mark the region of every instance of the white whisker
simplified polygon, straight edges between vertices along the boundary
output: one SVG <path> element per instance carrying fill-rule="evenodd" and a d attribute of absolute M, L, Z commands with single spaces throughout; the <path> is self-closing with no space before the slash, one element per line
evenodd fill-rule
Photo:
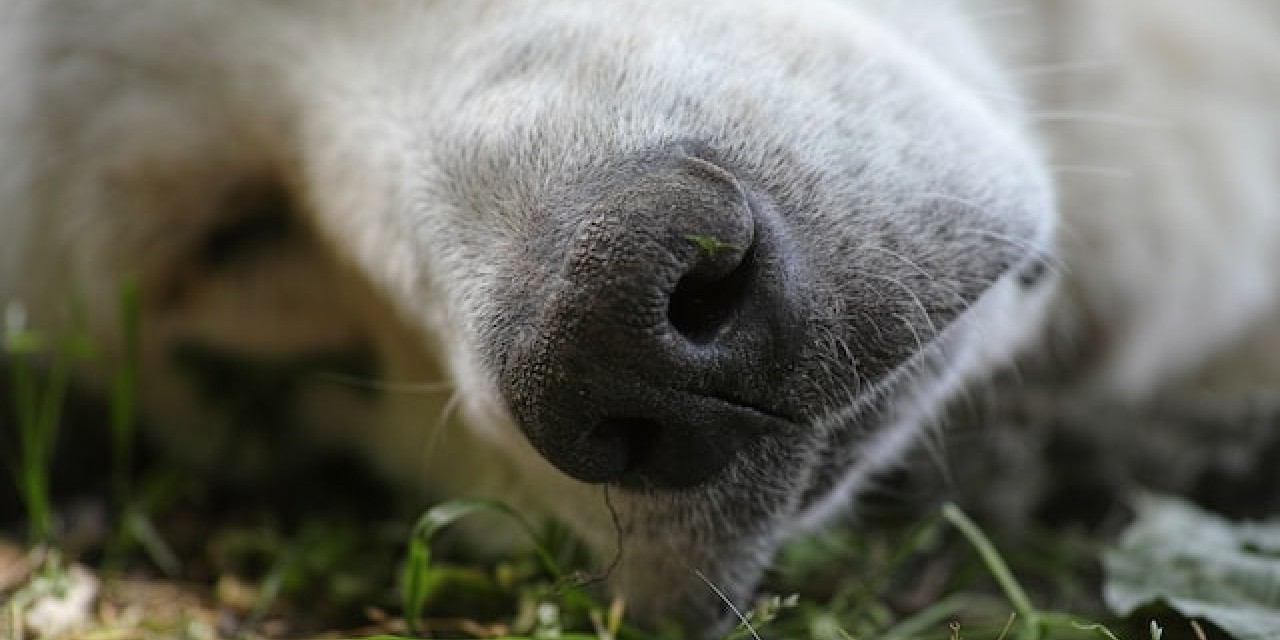
<path fill-rule="evenodd" d="M 1056 122 L 1107 125 L 1127 127 L 1157 129 L 1164 129 L 1172 126 L 1171 122 L 1151 119 L 1122 113 L 1100 112 L 1069 110 L 1046 110 L 1032 113 L 1032 119 L 1039 122 L 1048 123 Z"/>
<path fill-rule="evenodd" d="M 1024 67 L 1024 68 L 1012 70 L 1010 74 L 1015 77 L 1024 78 L 1033 78 L 1047 76 L 1059 76 L 1063 74 L 1096 71 L 1105 71 L 1115 67 L 1115 63 L 1098 60 L 1086 60 L 1084 61 L 1068 62 Z"/>
<path fill-rule="evenodd" d="M 455 390 L 442 407 L 433 428 L 427 431 L 427 437 L 422 446 L 422 453 L 421 458 L 424 468 L 429 466 L 431 458 L 443 443 L 453 415 L 461 404 L 462 396 L 460 392 Z"/>
<path fill-rule="evenodd" d="M 1135 175 L 1134 171 L 1128 168 L 1111 166 L 1069 165 L 1050 165 L 1050 169 L 1055 173 L 1059 174 L 1076 175 L 1085 175 L 1114 178 L 1123 179 L 1132 179 Z"/>
<path fill-rule="evenodd" d="M 454 385 L 450 382 L 445 381 L 435 382 L 398 382 L 366 379 L 329 372 L 320 372 L 315 374 L 316 379 L 355 388 L 407 393 L 436 393 L 454 390 Z"/>
<path fill-rule="evenodd" d="M 754 640 L 763 640 L 750 621 L 721 590 L 706 577 L 701 570 L 695 569 L 694 573 L 700 579 L 724 602 L 747 629 Z"/>

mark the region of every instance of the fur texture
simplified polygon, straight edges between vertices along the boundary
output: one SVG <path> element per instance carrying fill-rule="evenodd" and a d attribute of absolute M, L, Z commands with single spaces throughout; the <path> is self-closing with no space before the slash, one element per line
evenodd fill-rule
<path fill-rule="evenodd" d="M 203 466 L 250 477 L 305 441 L 355 448 L 400 482 L 443 496 L 490 495 L 565 519 L 607 559 L 618 541 L 602 487 L 576 481 L 546 461 L 548 435 L 535 427 L 548 394 L 595 389 L 608 376 L 650 384 L 645 353 L 609 352 L 603 368 L 571 342 L 594 331 L 631 336 L 616 307 L 662 314 L 619 291 L 618 274 L 669 269 L 702 222 L 680 218 L 711 182 L 746 200 L 787 307 L 785 350 L 732 370 L 709 368 L 671 376 L 681 390 L 778 420 L 695 486 L 665 489 L 642 482 L 613 490 L 623 550 L 613 581 L 642 621 L 677 618 L 706 631 L 729 621 L 710 581 L 735 600 L 747 599 L 780 540 L 843 511 L 871 475 L 893 464 L 963 387 L 981 382 L 1017 358 L 1023 381 L 1001 393 L 1051 387 L 1058 402 L 1156 406 L 1169 393 L 1244 400 L 1280 386 L 1280 192 L 1280 15 L 1264 0 L 1059 0 L 1011 5 L 975 0 L 805 0 L 452 2 L 188 0 L 6 0 L 0 4 L 0 212 L 0 299 L 21 301 L 35 327 L 85 327 L 110 355 L 119 356 L 118 283 L 136 280 L 143 299 L 143 404 L 159 438 Z M 388 382 L 373 392 L 335 382 L 332 372 Z M 689 191 L 666 190 L 660 166 Z M 92 387 L 104 369 L 86 369 L 81 376 Z M 647 202 L 643 217 L 618 216 Z M 671 215 L 652 213 L 669 195 Z"/>

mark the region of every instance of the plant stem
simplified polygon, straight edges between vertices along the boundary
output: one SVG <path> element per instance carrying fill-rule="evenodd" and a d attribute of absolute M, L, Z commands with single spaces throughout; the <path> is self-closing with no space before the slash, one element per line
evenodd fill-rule
<path fill-rule="evenodd" d="M 947 502 L 941 509 L 941 515 L 961 533 L 978 553 L 988 570 L 999 585 L 1021 619 L 1024 633 L 1027 638 L 1037 639 L 1042 636 L 1041 616 L 992 543 L 974 522 L 955 505 Z"/>

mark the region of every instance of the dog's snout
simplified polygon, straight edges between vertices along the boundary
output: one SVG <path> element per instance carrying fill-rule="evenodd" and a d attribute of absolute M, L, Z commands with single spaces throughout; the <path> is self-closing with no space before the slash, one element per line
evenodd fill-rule
<path fill-rule="evenodd" d="M 564 257 L 564 266 L 526 332 L 517 338 L 502 368 L 501 383 L 513 415 L 535 447 L 561 471 L 582 481 L 619 483 L 632 488 L 679 489 L 704 483 L 771 429 L 786 428 L 770 392 L 794 351 L 788 344 L 798 311 L 789 292 L 788 267 L 775 225 L 732 174 L 707 160 L 683 156 L 650 165 L 637 177 L 595 185 L 603 194 L 586 209 Z"/>

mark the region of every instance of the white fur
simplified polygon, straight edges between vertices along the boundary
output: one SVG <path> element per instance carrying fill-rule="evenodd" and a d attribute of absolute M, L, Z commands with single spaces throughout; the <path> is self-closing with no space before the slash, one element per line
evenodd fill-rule
<path fill-rule="evenodd" d="M 738 57 L 761 78 L 855 76 L 866 92 L 868 123 L 909 97 L 903 77 L 927 86 L 941 113 L 965 113 L 985 146 L 954 139 L 947 127 L 911 132 L 938 147 L 936 161 L 962 175 L 997 173 L 988 188 L 1045 203 L 1039 152 L 1054 175 L 1060 220 L 1033 205 L 1030 253 L 1046 252 L 1056 229 L 1061 287 L 1024 294 L 1005 276 L 952 332 L 966 335 L 945 375 L 919 389 L 917 406 L 894 417 L 902 423 L 865 445 L 871 462 L 848 475 L 833 498 L 807 513 L 806 525 L 824 520 L 881 465 L 889 464 L 953 393 L 1013 359 L 1048 352 L 1084 393 L 1139 401 L 1183 387 L 1228 394 L 1274 392 L 1280 385 L 1280 14 L 1268 0 L 1048 0 L 1040 3 L 816 0 L 800 5 L 762 0 L 639 2 L 251 2 L 247 0 L 3 0 L 0 7 L 0 300 L 20 300 L 36 326 L 54 329 L 83 324 L 109 355 L 83 376 L 93 386 L 118 350 L 117 282 L 136 277 L 147 300 L 172 283 L 185 251 L 218 221 L 217 197 L 231 182 L 256 173 L 276 175 L 301 195 L 315 243 L 269 260 L 260 272 L 195 280 L 183 305 L 144 318 L 144 403 L 161 436 L 199 459 L 217 429 L 173 372 L 166 353 L 173 340 L 189 336 L 261 355 L 288 355 L 361 337 L 372 340 L 390 381 L 445 383 L 441 390 L 398 394 L 372 410 L 329 381 L 308 387 L 315 435 L 360 448 L 393 476 L 444 495 L 495 495 L 558 513 L 605 550 L 614 542 L 599 490 L 572 481 L 545 462 L 513 426 L 465 328 L 470 312 L 490 304 L 470 238 L 500 238 L 507 223 L 442 210 L 435 193 L 444 139 L 493 153 L 495 163 L 521 127 L 552 112 L 565 114 L 548 138 L 562 146 L 517 159 L 536 188 L 536 168 L 561 162 L 557 153 L 587 161 L 687 127 L 646 111 L 646 96 L 616 96 L 590 68 L 563 61 L 574 95 L 534 84 L 514 84 L 477 103 L 464 95 L 504 35 L 563 21 L 617 42 L 590 55 L 633 57 L 669 76 L 654 81 L 665 92 L 717 91 L 716 101 L 769 95 L 765 80 L 737 87 L 715 65 Z M 816 93 L 760 98 L 761 113 L 720 122 L 761 137 L 811 136 L 813 159 L 836 156 L 820 126 L 830 106 Z M 847 40 L 852 53 L 875 62 L 854 70 L 805 53 L 816 39 Z M 686 56 L 687 38 L 724 38 L 705 59 Z M 477 185 L 517 183 L 494 166 L 466 177 Z M 610 121 L 617 108 L 618 132 L 585 129 L 578 121 Z M 873 165 L 895 152 L 882 141 L 867 148 Z"/>

